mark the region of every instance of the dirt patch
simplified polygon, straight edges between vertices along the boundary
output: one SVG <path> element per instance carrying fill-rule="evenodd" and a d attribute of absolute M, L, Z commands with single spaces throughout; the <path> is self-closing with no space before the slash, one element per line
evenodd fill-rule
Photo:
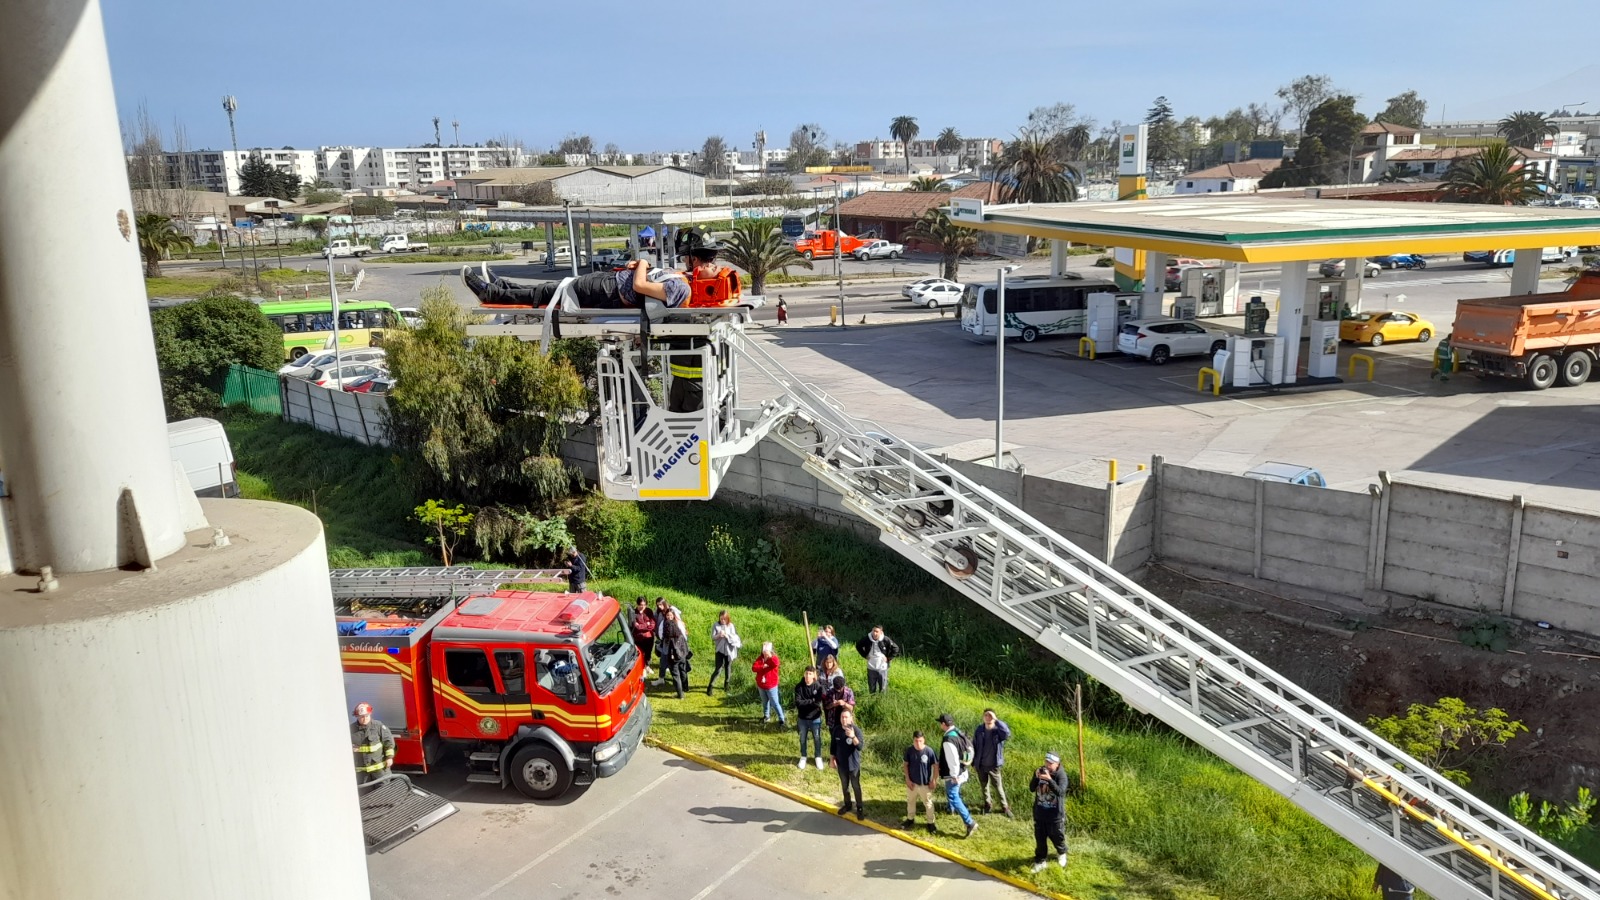
<path fill-rule="evenodd" d="M 1139 582 L 1242 649 L 1357 720 L 1400 713 L 1411 703 L 1431 703 L 1444 696 L 1458 697 L 1474 707 L 1499 707 L 1529 728 L 1500 755 L 1500 764 L 1487 766 L 1473 779 L 1473 791 L 1488 796 L 1504 796 L 1527 789 L 1536 797 L 1571 801 L 1579 784 L 1594 787 L 1600 771 L 1600 662 L 1581 637 L 1519 623 L 1512 626 L 1506 653 L 1479 649 L 1459 643 L 1460 628 L 1476 615 L 1462 611 L 1418 608 L 1396 612 L 1293 599 L 1157 566 L 1149 568 Z"/>

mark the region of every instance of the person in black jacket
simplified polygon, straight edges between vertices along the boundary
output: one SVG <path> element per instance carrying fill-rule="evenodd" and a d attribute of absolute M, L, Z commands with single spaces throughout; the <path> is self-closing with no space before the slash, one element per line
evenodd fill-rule
<path fill-rule="evenodd" d="M 855 814 L 859 821 L 865 818 L 860 778 L 861 753 L 864 746 L 864 733 L 854 722 L 853 713 L 847 709 L 840 713 L 840 728 L 834 732 L 831 743 L 832 766 L 837 769 L 844 797 L 838 811 L 841 816 L 847 814 L 852 809 L 851 798 L 853 790 Z"/>
<path fill-rule="evenodd" d="M 867 661 L 867 680 L 869 694 L 885 691 L 887 687 L 890 663 L 900 654 L 900 647 L 884 633 L 882 625 L 873 627 L 869 634 L 856 643 L 857 652 Z"/>
<path fill-rule="evenodd" d="M 1034 773 L 1030 783 L 1030 790 L 1034 796 L 1033 814 L 1035 839 L 1034 872 L 1042 871 L 1047 863 L 1048 844 L 1053 843 L 1058 853 L 1057 862 L 1063 869 L 1067 865 L 1068 850 L 1064 832 L 1065 810 L 1064 802 L 1068 788 L 1068 777 L 1061 768 L 1059 755 L 1049 751 L 1045 756 L 1045 764 Z"/>
<path fill-rule="evenodd" d="M 575 593 L 584 592 L 590 573 L 586 558 L 580 553 L 576 547 L 569 547 L 567 552 L 569 592 Z"/>
<path fill-rule="evenodd" d="M 824 766 L 822 735 L 823 703 L 825 688 L 818 680 L 816 667 L 808 665 L 803 672 L 802 680 L 795 686 L 794 698 L 800 745 L 800 757 L 797 766 L 803 770 L 807 765 L 808 734 L 812 739 L 817 767 L 820 771 Z"/>
<path fill-rule="evenodd" d="M 688 677 L 690 651 L 686 632 L 676 609 L 669 606 L 657 636 L 658 644 L 665 670 L 675 687 L 678 699 L 684 698 Z"/>
<path fill-rule="evenodd" d="M 983 797 L 982 814 L 988 814 L 993 810 L 991 790 L 998 793 L 1000 805 L 1005 816 L 1012 817 L 1012 811 L 1005 793 L 1001 772 L 1004 762 L 1004 745 L 1012 736 L 1010 728 L 1004 721 L 999 719 L 993 709 L 985 709 L 982 714 L 982 723 L 974 732 L 971 738 L 973 750 L 973 766 L 976 770 Z"/>

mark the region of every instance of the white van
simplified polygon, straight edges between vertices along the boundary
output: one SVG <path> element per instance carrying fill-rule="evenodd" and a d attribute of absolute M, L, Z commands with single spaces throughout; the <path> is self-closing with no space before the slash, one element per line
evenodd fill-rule
<path fill-rule="evenodd" d="M 194 418 L 168 424 L 169 442 L 173 461 L 181 464 L 196 495 L 202 497 L 239 497 L 235 460 L 226 434 L 220 422 L 209 418 Z"/>

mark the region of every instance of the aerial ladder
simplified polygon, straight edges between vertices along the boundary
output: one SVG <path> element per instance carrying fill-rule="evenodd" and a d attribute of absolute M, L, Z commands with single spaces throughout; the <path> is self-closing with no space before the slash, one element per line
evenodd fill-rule
<path fill-rule="evenodd" d="M 1117 691 L 1131 706 L 1162 721 L 1277 792 L 1433 897 L 1508 900 L 1600 900 L 1600 875 L 1493 807 L 1391 745 L 998 496 L 874 423 L 854 417 L 820 388 L 791 374 L 745 331 L 752 303 L 721 309 L 619 316 L 615 310 L 552 314 L 512 323 L 468 326 L 469 335 L 506 334 L 548 342 L 556 335 L 596 337 L 600 413 L 599 476 L 605 495 L 629 500 L 711 499 L 732 460 L 769 436 L 802 459 L 805 470 L 843 497 L 844 505 L 879 529 L 881 541 L 1066 661 Z M 671 376 L 667 356 L 700 353 L 704 407 L 675 413 L 659 401 Z"/>

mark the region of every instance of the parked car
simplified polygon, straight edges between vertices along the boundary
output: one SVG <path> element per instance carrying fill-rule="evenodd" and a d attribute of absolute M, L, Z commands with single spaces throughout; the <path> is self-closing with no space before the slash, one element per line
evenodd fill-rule
<path fill-rule="evenodd" d="M 355 363 L 344 361 L 339 363 L 337 369 L 331 364 L 312 373 L 309 379 L 319 386 L 330 387 L 350 382 L 356 379 L 388 373 L 381 365 L 373 362 L 363 362 Z"/>
<path fill-rule="evenodd" d="M 1117 338 L 1117 350 L 1127 355 L 1142 357 L 1157 365 L 1165 364 L 1170 358 L 1181 356 L 1210 355 L 1226 346 L 1227 333 L 1190 321 L 1165 318 L 1153 318 L 1131 321 L 1122 325 Z"/>
<path fill-rule="evenodd" d="M 387 394 L 392 390 L 395 380 L 391 374 L 384 373 L 361 377 L 345 383 L 343 389 L 347 392 L 358 393 Z"/>
<path fill-rule="evenodd" d="M 916 290 L 934 284 L 954 284 L 956 283 L 943 278 L 931 277 L 911 282 L 903 286 L 901 292 L 901 296 L 908 299 L 912 298 Z"/>
<path fill-rule="evenodd" d="M 964 285 L 952 282 L 942 281 L 938 283 L 928 285 L 913 292 L 911 299 L 915 305 L 931 309 L 952 306 L 957 304 L 964 290 Z"/>
<path fill-rule="evenodd" d="M 1268 462 L 1257 466 L 1244 473 L 1244 477 L 1267 481 L 1280 482 L 1315 487 L 1326 487 L 1326 480 L 1316 469 L 1299 465 L 1277 462 Z"/>
<path fill-rule="evenodd" d="M 372 252 L 372 247 L 342 239 L 333 241 L 321 251 L 324 258 L 359 257 L 364 257 Z"/>
<path fill-rule="evenodd" d="M 904 252 L 904 245 L 883 240 L 874 240 L 864 246 L 857 248 L 852 255 L 859 261 L 864 261 L 868 259 L 898 259 Z"/>
<path fill-rule="evenodd" d="M 1322 276 L 1336 278 L 1344 276 L 1345 259 L 1324 260 L 1319 267 L 1319 271 Z M 1363 276 L 1367 278 L 1375 277 L 1382 271 L 1382 267 L 1377 263 L 1369 260 L 1365 262 Z"/>
<path fill-rule="evenodd" d="M 307 378 L 318 370 L 332 365 L 336 355 L 331 349 L 319 352 L 307 353 L 297 360 L 284 365 L 277 371 L 280 376 Z M 381 347 L 363 347 L 338 351 L 337 357 L 347 363 L 358 362 L 375 362 L 382 365 L 386 360 L 386 351 Z"/>
<path fill-rule="evenodd" d="M 1369 262 L 1375 263 L 1384 269 L 1425 269 L 1427 265 L 1426 259 L 1418 254 L 1401 253 L 1369 258 Z"/>
<path fill-rule="evenodd" d="M 423 324 L 423 318 L 419 309 L 408 307 L 397 307 L 395 311 L 401 318 L 407 326 L 414 328 L 418 327 Z"/>
<path fill-rule="evenodd" d="M 1377 346 L 1393 340 L 1414 340 L 1426 343 L 1437 331 L 1431 322 L 1411 313 L 1385 310 L 1361 312 L 1340 322 L 1340 340 Z"/>
<path fill-rule="evenodd" d="M 630 260 L 629 254 L 623 250 L 612 248 L 606 248 L 595 251 L 592 262 L 592 267 L 597 270 L 620 268 Z"/>
<path fill-rule="evenodd" d="M 1170 260 L 1165 270 L 1164 284 L 1167 291 L 1177 291 L 1182 289 L 1182 277 L 1184 272 L 1191 268 L 1204 267 L 1206 264 L 1198 260 L 1189 258 L 1178 258 Z"/>

